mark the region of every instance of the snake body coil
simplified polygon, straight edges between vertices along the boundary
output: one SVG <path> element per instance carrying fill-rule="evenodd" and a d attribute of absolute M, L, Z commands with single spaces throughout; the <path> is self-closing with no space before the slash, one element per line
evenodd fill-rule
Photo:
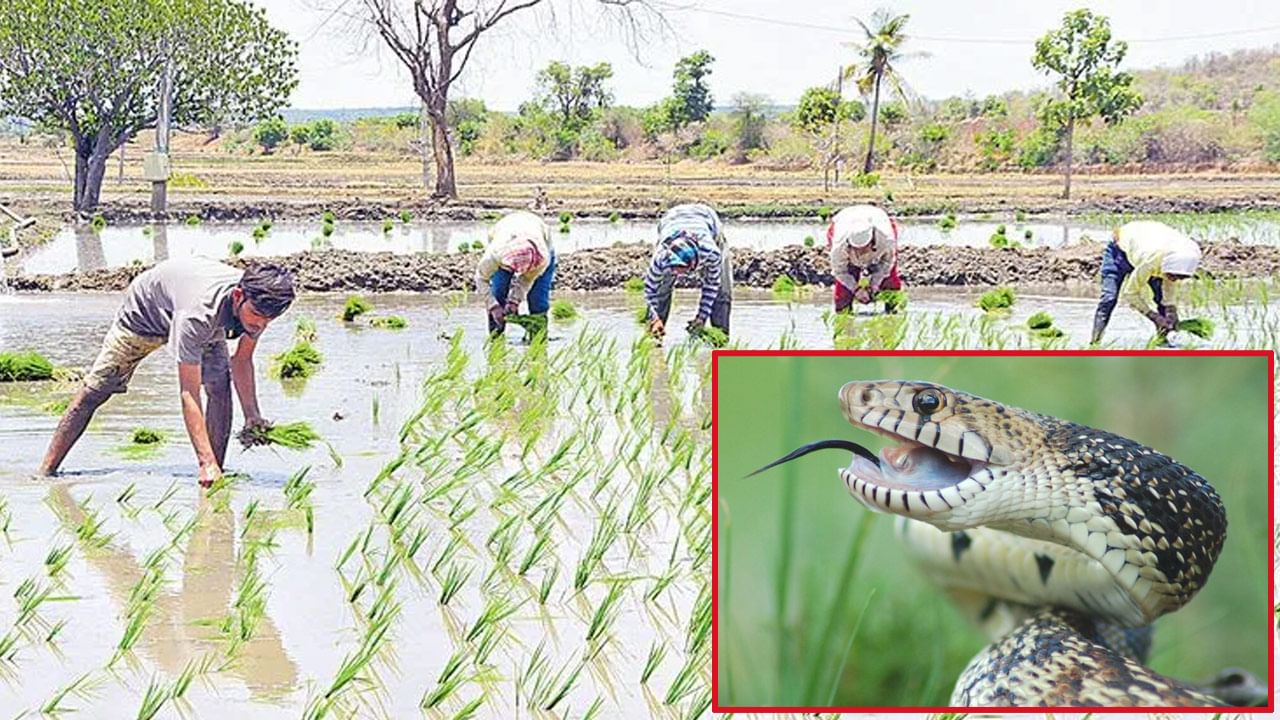
<path fill-rule="evenodd" d="M 852 495 L 868 507 L 900 516 L 900 536 L 929 575 L 978 620 L 995 640 L 969 663 L 956 685 L 950 703 L 959 706 L 1046 706 L 1075 705 L 1208 706 L 1219 701 L 1181 682 L 1158 675 L 1143 666 L 1151 621 L 1186 604 L 1204 584 L 1225 541 L 1226 514 L 1217 492 L 1198 474 L 1157 451 L 1116 434 L 1012 407 L 930 383 L 899 381 L 848 382 L 839 392 L 841 408 L 849 422 L 899 443 L 881 451 L 878 464 L 861 454 L 838 473 Z"/>

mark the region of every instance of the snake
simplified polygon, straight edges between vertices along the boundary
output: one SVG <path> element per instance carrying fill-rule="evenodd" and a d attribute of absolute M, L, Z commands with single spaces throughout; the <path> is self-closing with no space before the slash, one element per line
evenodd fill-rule
<path fill-rule="evenodd" d="M 992 639 L 962 670 L 949 701 L 953 707 L 1074 706 L 1210 706 L 1224 703 L 1197 686 L 1158 674 L 1144 665 L 1155 619 L 1181 608 L 1204 586 L 1225 542 L 1227 518 L 1220 496 L 1202 476 L 1166 455 L 1121 435 L 1004 404 L 926 381 L 881 380 L 846 382 L 838 393 L 843 416 L 854 426 L 887 438 L 891 443 L 877 454 L 850 440 L 827 440 L 811 443 L 756 471 L 760 472 L 818 450 L 839 449 L 853 452 L 853 461 L 838 474 L 851 496 L 871 510 L 898 516 L 895 529 L 915 561 Z"/>

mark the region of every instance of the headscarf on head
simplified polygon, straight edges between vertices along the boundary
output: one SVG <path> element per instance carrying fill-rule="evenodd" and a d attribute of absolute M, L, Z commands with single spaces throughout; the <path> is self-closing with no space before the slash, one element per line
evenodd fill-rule
<path fill-rule="evenodd" d="M 278 317 L 286 311 L 295 298 L 294 277 L 292 273 L 277 265 L 264 263 L 250 266 L 244 272 L 239 283 L 244 295 L 258 313 L 269 318 Z"/>
<path fill-rule="evenodd" d="M 845 207 L 833 217 L 828 229 L 828 248 L 842 246 L 850 250 L 859 250 L 869 247 L 877 239 L 886 242 L 896 240 L 897 230 L 891 218 L 880 208 L 868 205 Z"/>
<path fill-rule="evenodd" d="M 666 239 L 665 244 L 668 251 L 667 263 L 669 267 L 684 267 L 690 270 L 696 269 L 698 262 L 698 239 L 686 231 L 681 230 Z"/>
<path fill-rule="evenodd" d="M 1164 256 L 1161 263 L 1161 269 L 1163 273 L 1190 276 L 1194 274 L 1201 260 L 1201 253 L 1198 246 L 1190 246 L 1176 250 Z"/>
<path fill-rule="evenodd" d="M 510 268 L 513 273 L 521 275 L 530 271 L 542 261 L 542 255 L 536 246 L 534 242 L 526 240 L 512 245 L 501 255 L 501 265 Z"/>

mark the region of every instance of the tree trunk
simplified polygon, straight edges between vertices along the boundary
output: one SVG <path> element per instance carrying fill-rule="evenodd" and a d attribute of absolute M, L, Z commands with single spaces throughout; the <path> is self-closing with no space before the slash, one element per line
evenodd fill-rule
<path fill-rule="evenodd" d="M 432 142 L 436 173 L 435 189 L 431 196 L 436 199 L 457 199 L 454 162 L 445 113 L 445 103 L 443 97 L 437 102 L 431 103 L 428 111 L 432 128 Z"/>
<path fill-rule="evenodd" d="M 1073 155 L 1074 114 L 1068 117 L 1067 130 L 1065 184 L 1062 197 L 1065 199 L 1070 199 Z"/>
<path fill-rule="evenodd" d="M 877 73 L 874 86 L 873 103 L 871 114 L 871 126 L 867 153 L 864 165 L 863 174 L 872 173 L 873 163 L 874 145 L 875 141 L 878 117 L 878 110 L 880 91 L 881 75 Z"/>
<path fill-rule="evenodd" d="M 79 213 L 90 213 L 98 208 L 101 186 L 105 175 L 108 158 L 114 148 L 104 147 L 103 140 L 99 139 L 95 142 L 78 140 L 76 144 L 76 174 L 74 186 L 73 209 Z"/>

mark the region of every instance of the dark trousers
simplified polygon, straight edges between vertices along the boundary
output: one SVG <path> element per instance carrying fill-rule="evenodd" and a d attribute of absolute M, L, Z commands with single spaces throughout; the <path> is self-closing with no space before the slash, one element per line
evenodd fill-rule
<path fill-rule="evenodd" d="M 1101 294 L 1094 321 L 1094 341 L 1098 340 L 1109 321 L 1118 300 L 1119 292 L 1125 280 L 1134 269 L 1127 257 L 1114 241 L 1105 247 L 1102 257 L 1101 282 Z M 1165 309 L 1163 302 L 1162 281 L 1159 277 L 1151 277 L 1147 283 L 1153 292 L 1154 300 L 1158 310 L 1163 313 Z"/>
<path fill-rule="evenodd" d="M 549 311 L 551 291 L 553 286 L 557 260 L 555 252 L 552 250 L 547 268 L 534 282 L 530 288 L 526 297 L 529 315 L 544 315 Z M 495 299 L 501 304 L 505 304 L 507 300 L 513 275 L 511 271 L 504 268 L 498 270 L 490 279 L 491 291 Z M 500 330 L 490 317 L 489 322 L 490 334 Z"/>

